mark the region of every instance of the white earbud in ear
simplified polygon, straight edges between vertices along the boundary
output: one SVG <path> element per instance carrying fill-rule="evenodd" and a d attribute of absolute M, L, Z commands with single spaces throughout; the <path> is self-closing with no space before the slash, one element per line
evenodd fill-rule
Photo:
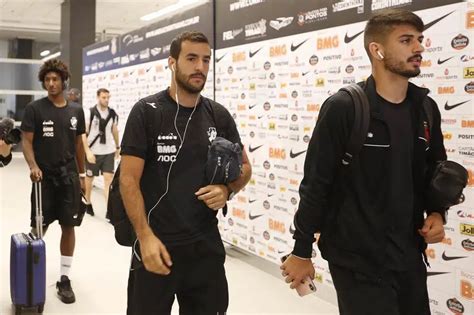
<path fill-rule="evenodd" d="M 171 69 L 174 73 L 175 71 L 175 67 L 174 63 L 171 67 Z"/>
<path fill-rule="evenodd" d="M 384 58 L 383 54 L 379 51 L 377 51 L 378 56 L 382 59 L 384 59 Z"/>

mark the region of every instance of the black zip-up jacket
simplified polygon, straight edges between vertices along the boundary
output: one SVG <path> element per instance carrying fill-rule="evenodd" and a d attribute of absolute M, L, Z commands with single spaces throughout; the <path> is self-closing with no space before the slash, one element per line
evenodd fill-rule
<path fill-rule="evenodd" d="M 386 232 L 391 223 L 387 209 L 390 138 L 389 130 L 382 113 L 377 97 L 374 78 L 370 76 L 365 83 L 359 83 L 364 89 L 370 102 L 370 115 L 369 134 L 362 148 L 349 165 L 342 164 L 342 160 L 351 132 L 354 119 L 354 106 L 349 95 L 344 92 L 339 92 L 327 99 L 321 109 L 309 146 L 304 167 L 304 177 L 299 188 L 300 198 L 299 207 L 294 219 L 296 231 L 294 235 L 295 243 L 293 254 L 297 256 L 307 258 L 311 256 L 314 233 L 321 232 L 318 245 L 324 259 L 330 262 L 353 270 L 370 274 L 382 272 L 385 258 L 385 250 Z M 414 193 L 414 226 L 416 230 L 422 227 L 424 222 L 424 210 L 428 213 L 439 212 L 445 218 L 445 209 L 426 209 L 424 192 L 437 161 L 447 160 L 440 126 L 441 122 L 440 112 L 435 102 L 429 97 L 433 110 L 433 125 L 430 130 L 427 117 L 422 104 L 429 91 L 410 83 L 406 94 L 412 104 L 411 111 L 414 134 L 413 169 Z M 415 230 L 417 241 L 420 252 L 425 250 L 426 244 L 421 236 Z"/>

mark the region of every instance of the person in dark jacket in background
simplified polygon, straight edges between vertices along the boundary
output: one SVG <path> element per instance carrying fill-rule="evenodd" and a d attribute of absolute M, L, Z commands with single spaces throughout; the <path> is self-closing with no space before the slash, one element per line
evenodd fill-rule
<path fill-rule="evenodd" d="M 294 219 L 296 231 L 294 235 L 295 243 L 292 254 L 280 268 L 293 289 L 307 276 L 314 278 L 315 271 L 310 258 L 315 233 L 321 233 L 318 245 L 324 258 L 328 261 L 331 275 L 337 292 L 340 315 L 368 315 L 373 314 L 396 315 L 419 315 L 430 314 L 426 280 L 426 243 L 438 243 L 444 238 L 445 209 L 430 209 L 424 197 L 425 187 L 437 162 L 447 158 L 443 142 L 440 113 L 436 103 L 427 96 L 428 91 L 409 82 L 410 78 L 418 76 L 422 60 L 424 24 L 418 16 L 408 11 L 390 8 L 375 14 L 366 24 L 364 44 L 372 65 L 372 74 L 363 85 L 370 104 L 370 117 L 369 132 L 360 151 L 348 165 L 342 162 L 354 120 L 354 106 L 348 93 L 338 92 L 326 100 L 322 108 L 310 142 L 300 189 L 300 203 Z M 423 108 L 423 102 L 427 97 L 432 107 L 433 125 L 428 127 L 428 117 Z"/>

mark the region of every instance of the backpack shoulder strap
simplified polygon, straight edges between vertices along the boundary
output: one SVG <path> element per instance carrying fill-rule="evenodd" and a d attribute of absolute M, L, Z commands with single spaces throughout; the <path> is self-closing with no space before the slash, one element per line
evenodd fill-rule
<path fill-rule="evenodd" d="M 92 123 L 94 116 L 98 114 L 98 112 L 96 108 L 96 106 L 92 106 L 94 107 L 90 107 L 90 117 L 89 122 L 87 136 L 90 133 L 91 129 Z M 99 117 L 100 119 L 100 114 Z"/>
<path fill-rule="evenodd" d="M 346 151 L 343 160 L 343 164 L 347 165 L 350 164 L 354 156 L 358 154 L 363 145 L 368 133 L 370 118 L 370 108 L 368 99 L 362 87 L 357 84 L 352 84 L 341 88 L 341 91 L 347 92 L 352 98 L 354 106 L 354 121 L 350 137 L 346 147 Z"/>
<path fill-rule="evenodd" d="M 146 136 L 147 140 L 148 152 L 152 152 L 153 147 L 155 143 L 156 139 L 155 135 L 159 133 L 162 125 L 162 105 L 160 104 L 160 100 L 159 93 L 153 95 L 141 100 L 145 108 L 145 128 Z"/>
<path fill-rule="evenodd" d="M 109 107 L 109 117 L 111 117 L 107 119 L 107 124 L 109 119 L 111 119 L 112 120 L 111 129 L 113 132 L 113 124 L 114 124 L 116 119 L 118 116 L 115 110 Z"/>
<path fill-rule="evenodd" d="M 213 100 L 208 98 L 204 98 L 209 102 L 214 122 L 219 136 L 226 138 L 227 134 L 227 129 L 225 125 L 222 124 L 225 123 L 226 119 L 226 111 L 224 107 Z"/>

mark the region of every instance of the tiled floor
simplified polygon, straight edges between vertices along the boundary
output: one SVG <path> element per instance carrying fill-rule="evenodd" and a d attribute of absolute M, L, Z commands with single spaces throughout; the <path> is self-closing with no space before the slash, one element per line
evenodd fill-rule
<path fill-rule="evenodd" d="M 82 226 L 76 231 L 76 250 L 70 278 L 77 297 L 77 302 L 67 306 L 57 299 L 55 291 L 55 282 L 59 276 L 59 243 L 60 229 L 56 222 L 51 226 L 45 238 L 47 246 L 47 296 L 44 314 L 81 314 L 85 315 L 100 314 L 125 314 L 126 304 L 126 288 L 130 253 L 128 248 L 118 246 L 113 239 L 113 228 L 104 220 L 105 208 L 101 191 L 93 191 L 96 211 L 96 217 L 86 216 Z M 337 307 L 319 299 L 315 296 L 299 297 L 294 291 L 290 291 L 282 280 L 250 265 L 239 255 L 232 255 L 232 249 L 226 259 L 226 265 L 230 294 L 229 314 L 318 314 L 333 315 L 338 314 Z M 29 201 L 30 185 L 28 168 L 21 155 L 14 158 L 9 166 L 0 170 L 0 315 L 13 314 L 10 296 L 9 281 L 9 259 L 10 237 L 12 233 L 28 231 L 30 206 Z M 173 314 L 178 314 L 178 304 L 173 306 Z"/>

